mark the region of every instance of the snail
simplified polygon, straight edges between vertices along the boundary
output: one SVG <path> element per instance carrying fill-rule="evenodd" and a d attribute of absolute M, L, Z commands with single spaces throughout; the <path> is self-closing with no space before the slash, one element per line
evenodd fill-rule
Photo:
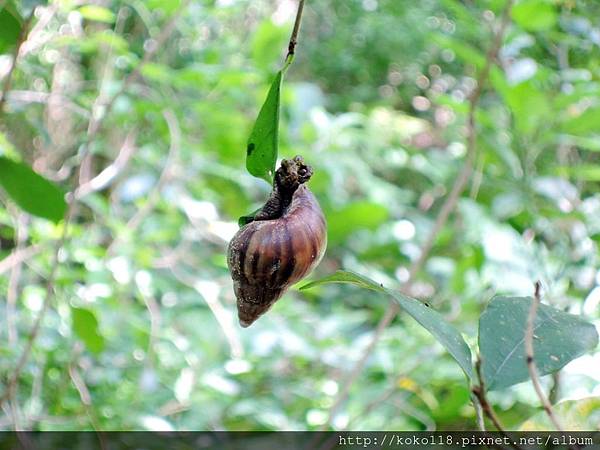
<path fill-rule="evenodd" d="M 290 286 L 305 277 L 320 261 L 325 251 L 327 242 L 326 221 L 317 200 L 305 184 L 313 174 L 312 168 L 304 164 L 302 157 L 297 156 L 291 160 L 282 160 L 280 167 L 276 170 L 271 194 L 265 204 L 251 220 L 238 231 L 229 244 L 227 259 L 236 297 L 239 321 L 242 327 L 248 327 L 270 308 L 285 292 Z"/>

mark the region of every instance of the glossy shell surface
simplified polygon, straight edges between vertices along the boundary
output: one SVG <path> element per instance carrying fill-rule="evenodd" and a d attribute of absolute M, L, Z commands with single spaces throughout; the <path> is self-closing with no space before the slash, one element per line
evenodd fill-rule
<path fill-rule="evenodd" d="M 241 228 L 231 241 L 228 250 L 228 264 L 232 276 L 237 302 L 240 325 L 247 327 L 263 314 L 281 297 L 288 287 L 305 277 L 320 261 L 326 249 L 327 235 L 325 218 L 315 197 L 306 186 L 301 185 L 294 193 L 290 204 L 282 217 L 270 220 L 254 221 Z"/>

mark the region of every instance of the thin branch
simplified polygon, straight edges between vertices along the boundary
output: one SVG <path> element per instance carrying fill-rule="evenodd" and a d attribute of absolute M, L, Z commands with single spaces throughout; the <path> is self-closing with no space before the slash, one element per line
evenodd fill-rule
<path fill-rule="evenodd" d="M 6 313 L 8 336 L 8 341 L 10 346 L 15 346 L 17 339 L 17 333 L 15 316 L 17 300 L 19 292 L 19 287 L 22 270 L 22 260 L 13 266 L 10 274 L 6 300 Z M 16 227 L 17 231 L 15 252 L 17 252 L 23 249 L 27 236 L 27 216 L 23 214 L 18 213 L 16 219 Z"/>
<path fill-rule="evenodd" d="M 6 257 L 0 261 L 0 275 L 36 255 L 43 249 L 43 245 L 36 244 L 20 249 L 16 248 Z"/>
<path fill-rule="evenodd" d="M 35 8 L 34 8 L 23 24 L 18 37 L 13 54 L 13 56 L 9 70 L 5 78 L 0 97 L 0 118 L 3 114 L 6 101 L 7 95 L 10 90 L 11 86 L 13 73 L 17 65 L 17 62 L 22 45 L 27 39 L 27 37 L 31 23 L 34 17 Z"/>
<path fill-rule="evenodd" d="M 483 409 L 480 402 L 475 394 L 471 392 L 471 401 L 474 407 L 476 415 L 477 423 L 477 424 L 479 431 L 486 432 L 485 423 Z"/>
<path fill-rule="evenodd" d="M 118 154 L 115 160 L 92 179 L 80 185 L 76 190 L 74 194 L 77 200 L 89 194 L 107 188 L 114 179 L 118 177 L 127 166 L 137 147 L 135 143 L 137 135 L 137 130 L 135 129 L 128 133 Z"/>
<path fill-rule="evenodd" d="M 157 37 L 154 42 L 144 54 L 140 62 L 125 79 L 117 92 L 110 97 L 107 102 L 102 105 L 103 114 L 96 117 L 93 116 L 88 126 L 88 136 L 87 141 L 84 145 L 84 149 L 87 149 L 90 143 L 102 128 L 104 120 L 110 113 L 116 101 L 138 77 L 141 73 L 142 68 L 148 63 L 163 46 L 165 42 L 170 36 L 180 16 L 191 0 L 183 0 L 180 5 L 178 10 L 174 13 L 169 21 L 164 27 L 161 32 Z"/>
<path fill-rule="evenodd" d="M 79 394 L 81 402 L 85 409 L 91 424 L 98 438 L 101 450 L 106 450 L 106 444 L 104 436 L 99 426 L 98 419 L 93 407 L 92 397 L 86 383 L 77 366 L 77 360 L 83 349 L 80 343 L 75 343 L 73 359 L 68 367 L 68 372 L 72 382 Z"/>
<path fill-rule="evenodd" d="M 50 273 L 47 279 L 45 296 L 42 307 L 30 332 L 24 349 L 10 378 L 5 385 L 5 391 L 0 400 L 0 407 L 6 401 L 19 379 L 22 371 L 29 358 L 34 343 L 38 336 L 43 319 L 51 303 L 54 293 L 54 283 L 59 263 L 59 255 L 66 241 L 70 222 L 75 213 L 77 202 L 72 193 L 68 197 L 68 205 L 64 221 L 62 235 L 55 245 Z M 89 150 L 89 145 L 96 137 L 105 118 L 113 106 L 116 99 L 139 74 L 142 66 L 154 56 L 171 33 L 177 19 L 190 0 L 183 0 L 178 11 L 174 14 L 157 39 L 156 45 L 145 53 L 142 60 L 125 80 L 120 89 L 110 100 L 105 112 L 101 117 L 97 119 L 92 113 L 88 129 L 88 135 L 82 151 L 82 160 L 84 160 Z"/>
<path fill-rule="evenodd" d="M 411 265 L 409 272 L 409 278 L 404 287 L 403 291 L 408 292 L 414 282 L 415 276 L 423 267 L 427 260 L 438 235 L 445 225 L 451 213 L 455 208 L 461 195 L 465 188 L 473 170 L 473 163 L 476 153 L 476 135 L 475 112 L 492 65 L 496 59 L 510 18 L 510 12 L 514 0 L 508 0 L 502 17 L 500 26 L 495 35 L 492 45 L 487 53 L 485 65 L 481 71 L 477 80 L 477 85 L 469 99 L 469 109 L 467 121 L 467 153 L 464 165 L 437 216 L 434 225 L 422 246 L 419 256 Z M 396 302 L 391 301 L 384 315 L 378 324 L 372 339 L 364 350 L 345 381 L 339 395 L 330 410 L 327 424 L 330 425 L 339 408 L 347 398 L 351 387 L 362 371 L 370 355 L 381 338 L 384 331 L 394 318 L 400 309 Z"/>
<path fill-rule="evenodd" d="M 171 109 L 167 109 L 162 113 L 168 127 L 170 136 L 170 144 L 166 161 L 158 180 L 152 191 L 148 196 L 148 200 L 141 208 L 128 222 L 126 227 L 130 230 L 136 229 L 150 212 L 152 211 L 160 199 L 162 189 L 171 178 L 173 174 L 172 167 L 178 157 L 181 148 L 182 136 L 180 125 L 175 112 Z"/>
<path fill-rule="evenodd" d="M 286 56 L 286 61 L 291 61 L 295 53 L 295 48 L 297 44 L 297 40 L 301 23 L 302 16 L 305 0 L 299 0 L 297 12 L 294 25 L 288 46 L 288 52 Z"/>
<path fill-rule="evenodd" d="M 478 357 L 475 366 L 478 380 L 478 384 L 472 388 L 472 392 L 478 400 L 485 416 L 493 423 L 495 428 L 501 433 L 505 434 L 505 430 L 504 427 L 497 416 L 493 408 L 487 398 L 486 389 L 481 370 L 481 358 Z"/>
<path fill-rule="evenodd" d="M 552 407 L 541 386 L 537 369 L 534 358 L 534 348 L 533 344 L 534 338 L 534 326 L 538 308 L 541 301 L 540 291 L 542 286 L 538 280 L 535 284 L 535 291 L 533 300 L 530 309 L 527 321 L 527 325 L 524 344 L 526 355 L 526 360 L 529 373 L 536 393 L 545 411 L 555 428 L 559 431 L 563 431 L 563 428 L 555 414 Z"/>
<path fill-rule="evenodd" d="M 130 218 L 125 227 L 132 232 L 136 230 L 142 222 L 152 211 L 155 208 L 161 197 L 161 193 L 165 185 L 171 178 L 174 172 L 172 168 L 178 158 L 181 146 L 182 138 L 181 129 L 176 115 L 174 111 L 170 109 L 163 110 L 163 116 L 167 124 L 170 136 L 170 143 L 167 158 L 157 182 L 148 196 L 147 202 Z M 118 237 L 114 237 L 107 248 L 107 255 L 112 255 L 117 245 L 120 241 Z"/>
<path fill-rule="evenodd" d="M 223 305 L 219 300 L 217 296 L 213 297 L 205 294 L 199 285 L 197 280 L 180 270 L 177 265 L 169 266 L 170 271 L 175 277 L 179 281 L 183 284 L 195 290 L 203 297 L 222 330 L 229 345 L 232 359 L 237 359 L 243 357 L 244 352 L 242 343 L 229 311 Z"/>
<path fill-rule="evenodd" d="M 64 221 L 61 237 L 57 241 L 55 245 L 49 274 L 47 279 L 44 300 L 40 311 L 28 336 L 27 341 L 13 372 L 12 376 L 5 385 L 5 392 L 0 399 L 0 406 L 4 403 L 11 394 L 12 390 L 15 388 L 24 367 L 27 362 L 34 343 L 39 333 L 43 319 L 49 307 L 54 295 L 54 283 L 59 263 L 59 259 L 60 251 L 63 247 L 66 241 L 69 223 L 75 211 L 75 202 L 71 197 L 68 202 L 68 206 Z"/>

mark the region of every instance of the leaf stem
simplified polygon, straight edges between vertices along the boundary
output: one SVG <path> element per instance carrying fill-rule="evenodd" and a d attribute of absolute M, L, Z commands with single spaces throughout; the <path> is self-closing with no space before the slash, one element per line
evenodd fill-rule
<path fill-rule="evenodd" d="M 513 449 L 518 450 L 523 450 L 520 446 L 514 443 L 507 433 L 495 412 L 492 406 L 487 399 L 485 383 L 482 374 L 482 361 L 479 355 L 475 364 L 476 373 L 478 381 L 478 384 L 472 387 L 471 391 L 485 416 L 492 422 L 494 426 L 506 440 Z M 474 402 L 476 409 L 478 405 Z"/>
<path fill-rule="evenodd" d="M 412 264 L 409 270 L 409 278 L 404 287 L 403 292 L 409 291 L 417 274 L 424 266 L 430 254 L 437 237 L 446 224 L 450 215 L 455 208 L 463 192 L 472 173 L 476 152 L 476 129 L 475 112 L 485 84 L 492 66 L 495 61 L 501 45 L 504 34 L 510 20 L 510 13 L 514 0 L 508 0 L 498 30 L 495 34 L 493 42 L 487 54 L 485 64 L 478 77 L 476 87 L 469 98 L 469 109 L 467 121 L 467 153 L 463 167 L 456 179 L 437 216 L 433 227 L 421 248 L 420 255 Z M 361 356 L 355 364 L 343 383 L 340 391 L 329 412 L 327 424 L 331 424 L 338 410 L 349 395 L 351 386 L 361 373 L 370 355 L 381 338 L 385 330 L 395 317 L 399 310 L 397 302 L 391 302 L 378 324 L 374 334 Z"/>
<path fill-rule="evenodd" d="M 549 401 L 544 393 L 540 384 L 538 373 L 534 358 L 534 348 L 533 344 L 534 336 L 534 326 L 538 308 L 541 301 L 541 285 L 539 281 L 535 282 L 535 290 L 527 321 L 524 345 L 525 349 L 527 366 L 536 394 L 540 400 L 545 411 L 555 428 L 559 431 L 563 431 L 563 428 L 555 414 Z"/>
<path fill-rule="evenodd" d="M 295 48 L 297 44 L 297 40 L 301 23 L 305 0 L 299 0 L 297 12 L 294 25 L 288 46 L 288 52 L 286 56 L 286 64 L 284 70 L 289 66 L 293 60 L 293 57 L 295 53 Z"/>

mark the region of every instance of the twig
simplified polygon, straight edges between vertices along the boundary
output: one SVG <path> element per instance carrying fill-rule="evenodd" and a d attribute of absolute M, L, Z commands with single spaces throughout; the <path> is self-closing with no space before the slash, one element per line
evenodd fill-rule
<path fill-rule="evenodd" d="M 297 12 L 294 25 L 288 46 L 288 52 L 286 56 L 286 61 L 290 61 L 293 57 L 295 53 L 295 48 L 297 44 L 297 40 L 299 32 L 302 16 L 305 0 L 299 0 Z"/>
<path fill-rule="evenodd" d="M 14 89 L 7 93 L 7 98 L 14 102 L 47 104 L 52 97 L 61 101 L 61 106 L 81 116 L 86 119 L 89 119 L 90 113 L 87 109 L 83 108 L 72 101 L 65 95 L 57 93 L 37 92 L 29 90 L 16 90 Z"/>
<path fill-rule="evenodd" d="M 22 45 L 26 41 L 30 25 L 33 19 L 35 8 L 34 8 L 23 24 L 18 37 L 13 54 L 13 57 L 7 74 L 4 81 L 0 98 L 0 118 L 4 112 L 4 108 L 7 96 L 11 86 L 13 73 L 17 65 L 17 62 Z"/>
<path fill-rule="evenodd" d="M 485 432 L 486 430 L 483 410 L 481 404 L 475 394 L 471 392 L 471 401 L 474 407 L 476 415 L 477 423 L 477 424 L 479 431 Z"/>
<path fill-rule="evenodd" d="M 476 397 L 477 402 L 474 402 L 475 406 L 478 402 L 484 415 L 493 423 L 495 427 L 505 439 L 505 440 L 514 450 L 523 450 L 520 446 L 514 443 L 514 442 L 507 433 L 496 414 L 492 406 L 489 402 L 487 398 L 485 385 L 481 370 L 482 361 L 478 355 L 475 366 L 477 378 L 478 378 L 478 385 L 472 387 L 471 391 L 472 395 Z"/>
<path fill-rule="evenodd" d="M 83 377 L 80 372 L 77 366 L 77 360 L 80 354 L 83 350 L 80 343 L 76 343 L 73 350 L 73 359 L 68 367 L 68 372 L 73 384 L 78 392 L 82 403 L 90 420 L 90 422 L 98 438 L 101 450 L 106 450 L 106 445 L 104 437 L 99 426 L 97 417 L 93 408 L 92 397 Z"/>
<path fill-rule="evenodd" d="M 125 79 L 117 92 L 110 97 L 107 102 L 101 105 L 104 113 L 98 117 L 93 116 L 88 126 L 88 135 L 87 142 L 83 145 L 86 150 L 91 142 L 102 128 L 104 122 L 104 118 L 108 116 L 112 110 L 117 99 L 124 93 L 131 83 L 135 81 L 140 74 L 142 69 L 155 55 L 162 47 L 166 40 L 171 34 L 179 17 L 191 0 L 183 0 L 180 4 L 179 9 L 174 13 L 169 21 L 164 27 L 161 32 L 157 37 L 154 44 L 144 53 L 140 62 Z"/>
<path fill-rule="evenodd" d="M 530 309 L 527 321 L 527 325 L 524 344 L 526 355 L 526 360 L 529 373 L 536 393 L 541 402 L 543 407 L 551 422 L 558 431 L 563 431 L 563 428 L 555 414 L 549 401 L 541 387 L 538 373 L 534 358 L 534 348 L 533 344 L 534 338 L 534 325 L 538 307 L 541 301 L 540 291 L 542 286 L 538 280 L 535 284 L 535 291 L 533 300 Z"/>
<path fill-rule="evenodd" d="M 20 249 L 16 248 L 6 257 L 0 261 L 0 275 L 36 255 L 43 249 L 43 245 L 36 244 Z"/>
<path fill-rule="evenodd" d="M 170 144 L 167 158 L 160 175 L 158 181 L 149 195 L 147 201 L 127 223 L 126 228 L 130 230 L 136 229 L 144 219 L 153 209 L 159 201 L 162 189 L 172 176 L 172 166 L 178 157 L 180 151 L 182 139 L 181 129 L 175 112 L 171 109 L 167 109 L 162 113 L 168 127 L 170 136 Z"/>
<path fill-rule="evenodd" d="M 144 204 L 130 219 L 126 225 L 126 229 L 134 232 L 145 218 L 151 213 L 160 199 L 163 188 L 172 176 L 172 167 L 178 157 L 182 142 L 181 130 L 175 113 L 172 109 L 163 110 L 163 116 L 168 126 L 170 137 L 170 144 L 167 158 L 157 182 L 148 196 L 148 200 Z M 114 237 L 107 248 L 107 255 L 112 255 L 119 241 L 119 237 Z"/>
<path fill-rule="evenodd" d="M 482 376 L 481 367 L 482 364 L 479 356 L 475 364 L 477 377 L 479 384 L 472 387 L 472 392 L 478 400 L 481 407 L 485 416 L 489 418 L 492 423 L 494 424 L 495 428 L 505 436 L 506 436 L 504 428 L 488 400 L 487 400 L 485 384 Z"/>
<path fill-rule="evenodd" d="M 66 241 L 68 228 L 71 220 L 74 215 L 77 202 L 73 194 L 68 197 L 68 206 L 65 216 L 62 235 L 55 245 L 53 259 L 46 285 L 46 290 L 42 307 L 31 330 L 26 344 L 11 377 L 5 385 L 5 391 L 0 400 L 0 407 L 9 396 L 11 391 L 18 381 L 24 367 L 27 362 L 34 343 L 39 333 L 43 319 L 50 305 L 54 292 L 54 282 L 59 264 L 59 254 Z M 99 131 L 104 119 L 114 104 L 116 99 L 139 74 L 143 65 L 151 59 L 170 34 L 180 13 L 184 10 L 190 0 L 183 0 L 178 11 L 172 17 L 157 39 L 156 46 L 145 53 L 142 60 L 125 80 L 118 92 L 114 94 L 106 108 L 105 114 L 98 118 L 92 115 L 88 127 L 88 135 L 82 151 L 82 161 L 89 151 L 89 146 Z"/>
<path fill-rule="evenodd" d="M 146 355 L 146 364 L 151 366 L 154 355 L 154 348 L 160 328 L 161 316 L 160 307 L 156 299 L 151 295 L 146 295 L 146 293 L 140 291 L 149 313 L 150 319 L 150 331 Z"/>
<path fill-rule="evenodd" d="M 422 268 L 427 260 L 438 235 L 445 225 L 451 213 L 455 208 L 461 195 L 465 188 L 473 169 L 473 163 L 476 153 L 476 138 L 475 111 L 482 93 L 483 87 L 488 78 L 491 67 L 497 56 L 505 30 L 508 25 L 510 17 L 510 12 L 514 0 L 508 0 L 502 17 L 501 24 L 495 36 L 493 43 L 488 52 L 485 65 L 479 75 L 476 88 L 469 98 L 469 110 L 467 122 L 467 153 L 464 165 L 437 216 L 433 227 L 421 248 L 419 256 L 410 266 L 408 280 L 405 284 L 403 291 L 409 291 L 416 275 Z M 349 395 L 349 391 L 351 386 L 362 371 L 371 353 L 382 336 L 384 331 L 394 318 L 400 309 L 396 302 L 391 302 L 379 323 L 371 340 L 352 369 L 330 411 L 327 424 L 330 424 L 339 408 Z"/>
<path fill-rule="evenodd" d="M 80 185 L 76 190 L 74 196 L 78 200 L 91 193 L 104 189 L 125 169 L 136 149 L 135 143 L 137 135 L 137 130 L 135 129 L 128 133 L 118 154 L 115 160 L 92 179 Z"/>
<path fill-rule="evenodd" d="M 10 274 L 6 300 L 6 316 L 8 335 L 8 341 L 10 346 L 15 346 L 17 339 L 17 331 L 15 321 L 16 304 L 18 296 L 20 279 L 22 271 L 22 260 L 12 267 L 11 274 Z M 23 214 L 17 214 L 16 220 L 17 224 L 17 234 L 15 251 L 19 251 L 22 250 L 27 237 L 27 217 Z"/>
<path fill-rule="evenodd" d="M 91 117 L 93 118 L 88 124 L 88 134 L 96 117 L 101 117 L 101 108 L 105 102 L 105 98 L 111 98 L 107 95 L 106 86 L 114 71 L 115 64 L 112 58 L 114 47 L 114 41 L 111 41 L 106 52 L 106 59 L 103 66 L 102 75 L 98 87 L 98 93 L 91 107 Z M 79 182 L 82 187 L 90 182 L 92 177 L 93 156 L 92 152 L 88 152 L 81 162 L 79 174 Z M 125 9 L 121 8 L 117 14 L 113 33 L 117 35 L 122 33 L 125 21 L 124 13 Z"/>
<path fill-rule="evenodd" d="M 75 211 L 75 202 L 71 197 L 68 202 L 68 206 L 64 221 L 61 237 L 57 241 L 55 245 L 49 274 L 47 279 L 44 300 L 40 311 L 29 334 L 25 347 L 14 369 L 12 376 L 5 385 L 5 392 L 0 399 L 0 406 L 4 403 L 11 394 L 17 383 L 24 367 L 27 362 L 34 343 L 39 333 L 43 319 L 49 307 L 54 294 L 54 282 L 59 264 L 59 254 L 66 241 L 69 223 Z"/>
<path fill-rule="evenodd" d="M 230 347 L 231 357 L 234 359 L 241 358 L 244 352 L 241 340 L 232 321 L 229 313 L 219 300 L 217 296 L 213 297 L 203 293 L 197 280 L 186 274 L 175 265 L 169 267 L 172 274 L 183 284 L 195 290 L 202 295 L 221 328 Z"/>

